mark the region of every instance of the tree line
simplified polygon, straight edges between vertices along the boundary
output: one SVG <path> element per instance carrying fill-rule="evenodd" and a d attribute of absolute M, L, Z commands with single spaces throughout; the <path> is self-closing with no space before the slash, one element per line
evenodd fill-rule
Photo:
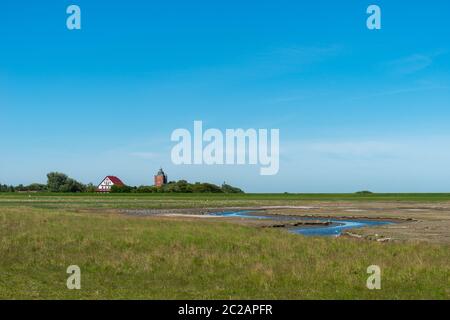
<path fill-rule="evenodd" d="M 243 190 L 224 183 L 220 186 L 214 184 L 208 183 L 202 183 L 198 182 L 194 183 L 190 183 L 185 180 L 181 180 L 177 181 L 172 181 L 160 187 L 152 186 L 141 186 L 137 187 L 125 186 L 120 186 L 114 185 L 111 189 L 111 193 L 244 193 Z"/>
<path fill-rule="evenodd" d="M 190 183 L 185 180 L 181 180 L 177 181 L 172 181 L 160 187 L 152 186 L 113 186 L 111 190 L 112 193 L 245 193 L 240 189 L 224 183 L 220 186 L 209 183 L 202 183 L 198 182 L 194 183 Z M 55 172 L 51 172 L 47 174 L 47 184 L 34 183 L 26 186 L 22 185 L 15 186 L 2 184 L 0 182 L 0 192 L 59 192 L 68 193 L 91 192 L 97 192 L 97 187 L 91 183 L 87 184 L 84 184 L 74 179 L 63 173 Z"/>
<path fill-rule="evenodd" d="M 28 185 L 22 185 L 22 184 L 15 186 L 10 185 L 0 184 L 0 192 L 96 192 L 96 187 L 92 183 L 86 184 L 79 182 L 63 173 L 55 172 L 51 172 L 47 174 L 47 184 L 43 184 L 35 183 Z"/>

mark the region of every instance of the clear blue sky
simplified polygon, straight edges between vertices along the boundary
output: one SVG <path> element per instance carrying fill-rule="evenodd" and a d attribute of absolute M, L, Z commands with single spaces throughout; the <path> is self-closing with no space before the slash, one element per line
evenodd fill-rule
<path fill-rule="evenodd" d="M 382 192 L 407 191 L 450 191 L 450 13 L 450 2 L 441 0 L 419 1 L 382 0 L 364 1 L 267 1 L 207 0 L 137 1 L 60 0 L 36 1 L 5 0 L 0 6 L 0 182 L 10 184 L 46 182 L 45 174 L 50 171 L 62 171 L 81 181 L 97 183 L 106 175 L 115 174 L 131 185 L 152 184 L 153 174 L 162 165 L 172 180 L 184 178 L 193 181 L 227 182 L 254 192 L 350 192 L 365 189 Z M 173 166 L 170 160 L 170 133 L 177 128 L 192 128 L 193 120 L 202 120 L 207 128 L 279 128 L 281 137 L 281 159 L 279 175 L 260 177 L 258 166 Z M 382 8 L 382 31 L 369 31 L 366 27 L 366 7 L 374 2 Z M 66 7 L 71 4 L 80 5 L 82 12 L 82 31 L 69 31 L 66 27 Z"/>

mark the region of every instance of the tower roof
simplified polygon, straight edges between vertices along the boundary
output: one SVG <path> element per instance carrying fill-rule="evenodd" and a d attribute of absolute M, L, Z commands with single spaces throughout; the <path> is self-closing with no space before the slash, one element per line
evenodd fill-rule
<path fill-rule="evenodd" d="M 162 168 L 160 168 L 157 173 L 157 176 L 164 176 L 165 174 Z"/>

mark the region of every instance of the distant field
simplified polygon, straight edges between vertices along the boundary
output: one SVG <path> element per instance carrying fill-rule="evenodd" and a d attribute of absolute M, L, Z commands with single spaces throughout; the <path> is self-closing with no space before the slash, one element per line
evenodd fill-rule
<path fill-rule="evenodd" d="M 70 194 L 40 193 L 0 193 L 0 205 L 22 205 L 45 208 L 164 208 L 224 207 L 239 206 L 284 205 L 300 205 L 305 202 L 328 201 L 346 201 L 373 202 L 378 201 L 401 202 L 429 202 L 450 201 L 450 193 L 437 193 L 421 194 L 411 193 L 359 195 L 355 194 L 141 194 L 137 193 L 129 194 L 92 194 L 88 193 Z"/>
<path fill-rule="evenodd" d="M 14 194 L 2 193 L 0 197 L 0 299 L 30 298 L 35 299 L 131 299 L 189 299 L 200 298 L 211 299 L 248 298 L 273 299 L 450 299 L 450 275 L 448 235 L 450 194 L 382 194 L 366 195 L 344 194 L 86 194 Z M 372 241 L 349 239 L 311 238 L 290 234 L 284 230 L 264 229 L 216 221 L 127 216 L 114 209 L 144 209 L 285 206 L 292 205 L 304 208 L 280 211 L 320 215 L 325 214 L 367 216 L 411 217 L 424 220 L 398 229 L 390 229 L 390 236 L 412 240 L 407 242 L 380 243 Z M 82 290 L 74 291 L 66 289 L 66 267 L 74 264 L 80 266 L 82 273 Z M 365 286 L 367 277 L 366 268 L 374 263 L 382 268 L 382 290 L 370 291 Z"/>
<path fill-rule="evenodd" d="M 169 219 L 133 217 L 110 213 L 88 213 L 59 209 L 32 208 L 25 206 L 1 206 L 0 211 L 0 299 L 30 298 L 35 299 L 169 299 L 182 298 L 227 299 L 231 298 L 290 299 L 413 299 L 449 299 L 450 247 L 420 243 L 381 243 L 348 239 L 306 238 L 278 230 L 259 229 L 222 222 L 200 221 L 178 221 Z M 374 263 L 382 268 L 382 289 L 371 291 L 366 288 L 366 268 Z M 70 265 L 78 265 L 82 271 L 81 290 L 67 290 L 66 285 L 66 268 Z"/>

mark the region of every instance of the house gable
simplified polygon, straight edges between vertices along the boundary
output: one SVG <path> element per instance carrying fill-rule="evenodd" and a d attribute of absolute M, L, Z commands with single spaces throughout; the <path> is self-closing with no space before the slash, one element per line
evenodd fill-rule
<path fill-rule="evenodd" d="M 106 176 L 103 181 L 98 185 L 97 190 L 99 192 L 110 192 L 112 186 L 114 185 L 123 186 L 124 184 L 120 179 L 114 176 Z"/>

